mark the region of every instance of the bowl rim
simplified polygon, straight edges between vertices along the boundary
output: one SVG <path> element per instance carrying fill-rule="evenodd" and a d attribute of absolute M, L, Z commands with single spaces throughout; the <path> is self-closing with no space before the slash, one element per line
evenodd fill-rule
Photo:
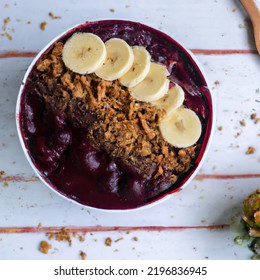
<path fill-rule="evenodd" d="M 77 24 L 61 33 L 56 36 L 41 49 L 31 62 L 27 69 L 20 86 L 16 103 L 16 109 L 15 113 L 16 119 L 16 127 L 19 140 L 26 158 L 36 175 L 44 184 L 46 186 L 61 197 L 69 201 L 85 208 L 102 212 L 113 213 L 131 212 L 148 209 L 158 205 L 164 202 L 170 198 L 176 193 L 184 189 L 192 181 L 199 171 L 208 153 L 211 144 L 216 123 L 216 100 L 215 96 L 211 91 L 211 85 L 207 76 L 206 72 L 197 58 L 188 48 L 186 48 L 180 40 L 177 41 L 169 35 L 155 28 L 142 23 L 128 20 L 114 19 L 104 19 L 106 20 L 89 21 Z M 153 200 L 145 203 L 144 205 L 136 206 L 132 208 L 120 209 L 110 209 L 94 207 L 89 205 L 86 205 L 75 200 L 58 191 L 41 173 L 37 168 L 30 155 L 29 149 L 26 147 L 25 140 L 22 133 L 22 129 L 20 121 L 20 109 L 22 94 L 28 77 L 32 69 L 43 53 L 47 50 L 59 39 L 68 33 L 72 32 L 77 29 L 88 24 L 97 24 L 104 21 L 117 22 L 129 22 L 135 24 L 140 24 L 165 36 L 179 45 L 186 53 L 191 61 L 196 65 L 198 70 L 205 81 L 211 98 L 212 107 L 211 112 L 212 119 L 207 142 L 205 148 L 197 165 L 187 179 L 176 189 L 160 195 Z"/>

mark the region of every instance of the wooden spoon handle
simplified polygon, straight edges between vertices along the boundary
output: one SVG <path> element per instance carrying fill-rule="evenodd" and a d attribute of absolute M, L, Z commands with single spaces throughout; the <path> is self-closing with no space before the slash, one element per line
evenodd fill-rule
<path fill-rule="evenodd" d="M 260 55 L 260 12 L 254 0 L 240 0 L 242 4 L 247 11 L 249 15 L 253 25 L 254 30 L 254 34 L 256 46 L 259 53 Z"/>

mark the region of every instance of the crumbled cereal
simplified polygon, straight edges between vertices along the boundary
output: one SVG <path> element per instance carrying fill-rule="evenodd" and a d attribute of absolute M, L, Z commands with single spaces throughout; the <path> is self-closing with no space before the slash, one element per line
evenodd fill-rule
<path fill-rule="evenodd" d="M 254 154 L 256 150 L 254 147 L 250 146 L 249 146 L 246 152 L 246 154 Z"/>
<path fill-rule="evenodd" d="M 84 260 L 86 259 L 86 253 L 82 251 L 81 250 L 80 255 L 81 259 Z"/>
<path fill-rule="evenodd" d="M 62 17 L 60 16 L 56 16 L 51 12 L 49 12 L 49 16 L 53 19 L 59 19 Z"/>
<path fill-rule="evenodd" d="M 109 237 L 107 237 L 105 241 L 106 246 L 111 246 L 112 242 L 112 239 Z"/>
<path fill-rule="evenodd" d="M 13 38 L 9 33 L 6 32 L 1 34 L 3 36 L 5 36 L 10 40 L 14 39 Z"/>
<path fill-rule="evenodd" d="M 45 21 L 41 23 L 40 26 L 41 30 L 45 30 L 47 23 L 46 21 Z"/>
<path fill-rule="evenodd" d="M 256 113 L 252 113 L 250 116 L 251 119 L 254 120 L 257 118 L 257 114 Z"/>
<path fill-rule="evenodd" d="M 10 19 L 10 17 L 8 17 L 4 19 L 4 24 L 2 28 L 4 32 L 5 31 L 6 31 L 8 23 L 9 23 Z"/>
<path fill-rule="evenodd" d="M 118 239 L 114 241 L 116 243 L 124 239 L 123 237 L 119 238 Z"/>
<path fill-rule="evenodd" d="M 46 241 L 41 241 L 39 247 L 39 249 L 42 253 L 47 254 L 48 254 L 49 249 L 53 248 L 51 247 L 53 246 Z"/>
<path fill-rule="evenodd" d="M 241 126 L 246 126 L 246 124 L 245 120 L 241 120 L 240 122 Z"/>
<path fill-rule="evenodd" d="M 66 228 L 62 228 L 59 232 L 55 233 L 47 233 L 48 239 L 50 240 L 55 237 L 55 240 L 60 241 L 67 241 L 71 247 L 72 243 L 71 237 L 72 235 Z"/>

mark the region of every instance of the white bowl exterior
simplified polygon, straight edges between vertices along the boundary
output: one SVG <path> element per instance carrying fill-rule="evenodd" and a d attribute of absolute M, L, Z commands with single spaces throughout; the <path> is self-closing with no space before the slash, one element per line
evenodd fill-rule
<path fill-rule="evenodd" d="M 52 185 L 48 183 L 44 177 L 36 167 L 31 158 L 28 150 L 25 145 L 23 137 L 21 131 L 20 121 L 19 120 L 21 99 L 24 87 L 26 84 L 27 78 L 35 64 L 44 52 L 55 42 L 60 38 L 71 30 L 83 24 L 79 24 L 75 26 L 58 35 L 43 48 L 32 61 L 25 74 L 21 85 L 19 91 L 17 99 L 16 108 L 16 124 L 18 135 L 22 148 L 29 163 L 34 171 L 42 182 L 53 191 L 62 197 L 68 200 L 81 206 L 99 211 L 112 213 L 113 212 L 118 213 L 122 213 L 135 211 L 139 210 L 146 209 L 156 206 L 167 200 L 174 195 L 174 192 L 166 195 L 165 196 L 145 205 L 138 207 L 130 209 L 103 209 L 90 206 L 82 204 L 73 199 L 68 197 L 55 189 Z M 208 141 L 204 152 L 200 161 L 198 165 L 188 179 L 176 192 L 180 191 L 190 183 L 194 178 L 197 174 L 203 163 L 208 152 L 210 145 L 212 141 L 213 133 L 215 129 L 216 115 L 216 110 L 215 97 L 211 94 L 209 81 L 200 63 L 192 52 L 185 47 L 178 41 L 180 45 L 191 57 L 197 65 L 203 76 L 205 80 L 209 90 L 211 96 L 212 102 L 212 124 L 210 133 Z"/>

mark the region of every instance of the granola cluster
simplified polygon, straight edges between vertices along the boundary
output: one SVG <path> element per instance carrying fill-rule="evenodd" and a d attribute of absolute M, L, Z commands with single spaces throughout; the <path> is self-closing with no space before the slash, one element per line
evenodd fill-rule
<path fill-rule="evenodd" d="M 177 149 L 165 141 L 160 133 L 159 126 L 160 120 L 165 112 L 148 103 L 137 101 L 131 96 L 127 88 L 122 86 L 118 81 L 106 81 L 101 79 L 94 74 L 82 75 L 73 72 L 66 68 L 62 60 L 62 56 L 63 42 L 57 42 L 53 49 L 48 52 L 38 61 L 37 66 L 38 80 L 36 86 L 36 90 L 43 96 L 46 108 L 54 112 L 64 112 L 67 117 L 67 121 L 75 128 L 83 129 L 85 133 L 85 137 L 99 150 L 104 150 L 112 157 L 118 159 L 124 164 L 133 167 L 146 178 L 166 178 L 173 183 L 177 180 L 179 174 L 183 173 L 189 170 L 195 157 L 196 145 L 187 148 Z"/>

